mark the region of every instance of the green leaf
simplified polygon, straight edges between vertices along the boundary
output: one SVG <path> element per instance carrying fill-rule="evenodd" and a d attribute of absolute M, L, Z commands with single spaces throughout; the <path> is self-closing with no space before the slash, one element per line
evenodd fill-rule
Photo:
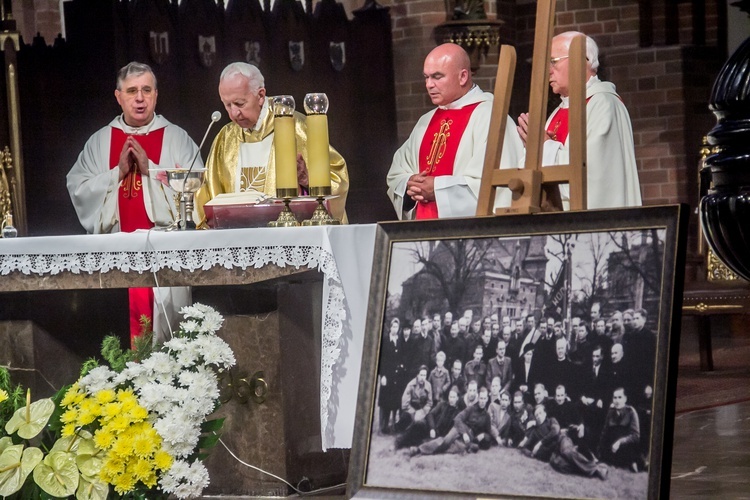
<path fill-rule="evenodd" d="M 44 458 L 43 462 L 38 464 L 33 473 L 34 480 L 44 491 L 51 495 L 59 497 L 66 497 L 74 494 L 78 486 L 80 477 L 75 461 L 75 457 L 73 453 L 69 453 L 58 451 L 52 451 Z"/>
<path fill-rule="evenodd" d="M 109 485 L 96 477 L 91 477 L 84 474 L 79 481 L 79 485 L 76 491 L 76 500 L 106 500 L 109 493 Z"/>
<path fill-rule="evenodd" d="M 55 409 L 50 418 L 48 426 L 49 430 L 59 435 L 63 425 L 60 418 L 64 410 L 60 403 L 70 387 L 70 384 L 61 388 L 52 398 L 52 400 L 55 405 Z"/>
<path fill-rule="evenodd" d="M 8 434 L 18 433 L 18 436 L 24 439 L 31 439 L 38 435 L 46 425 L 55 409 L 55 404 L 51 399 L 47 398 L 31 403 L 28 408 L 25 406 L 18 409 L 7 423 L 5 429 Z"/>
<path fill-rule="evenodd" d="M 0 456 L 0 496 L 6 497 L 11 495 L 21 489 L 30 473 L 41 461 L 43 457 L 43 453 L 40 449 L 33 447 L 29 447 L 24 449 L 24 445 L 13 445 L 5 448 Z"/>
<path fill-rule="evenodd" d="M 208 420 L 202 423 L 200 428 L 202 433 L 217 432 L 221 430 L 225 421 L 225 418 L 219 418 L 217 419 Z"/>
<path fill-rule="evenodd" d="M 215 447 L 219 440 L 219 436 L 214 434 L 215 435 L 211 435 L 201 436 L 198 441 L 198 448 L 203 450 L 208 449 Z"/>

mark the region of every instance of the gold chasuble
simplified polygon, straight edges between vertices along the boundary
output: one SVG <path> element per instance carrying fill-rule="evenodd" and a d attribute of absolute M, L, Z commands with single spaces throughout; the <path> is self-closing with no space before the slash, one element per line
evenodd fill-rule
<path fill-rule="evenodd" d="M 276 184 L 275 155 L 272 146 L 268 158 L 259 158 L 250 165 L 239 165 L 241 144 L 260 143 L 274 132 L 273 102 L 268 102 L 268 107 L 264 109 L 264 116 L 261 123 L 254 130 L 245 130 L 233 122 L 224 126 L 216 136 L 206 163 L 207 173 L 205 184 L 196 195 L 196 204 L 201 223 L 205 224 L 204 204 L 218 195 L 228 193 L 236 193 L 252 187 L 272 197 L 276 197 Z M 348 174 L 345 160 L 333 147 L 329 147 L 330 157 L 331 192 L 339 197 L 330 200 L 331 214 L 346 224 L 345 206 L 349 183 Z M 306 117 L 296 111 L 294 115 L 297 153 L 301 153 L 307 165 L 308 161 Z M 264 172 L 256 172 L 258 165 L 267 165 Z M 253 179 L 252 184 L 248 186 L 247 178 Z"/>
<path fill-rule="evenodd" d="M 437 109 L 432 118 L 425 132 L 419 151 L 419 170 L 422 175 L 436 176 L 452 175 L 458 147 L 471 115 L 479 103 L 473 103 L 458 109 Z M 416 204 L 416 219 L 435 219 L 439 217 L 437 204 L 435 200 Z"/>

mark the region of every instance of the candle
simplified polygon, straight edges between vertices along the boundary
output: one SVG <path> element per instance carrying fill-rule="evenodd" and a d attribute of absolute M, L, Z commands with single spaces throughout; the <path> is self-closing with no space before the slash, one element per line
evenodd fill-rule
<path fill-rule="evenodd" d="M 307 139 L 308 157 L 308 174 L 311 187 L 323 187 L 330 186 L 330 168 L 329 145 L 328 127 L 327 116 L 324 114 L 316 114 L 307 116 L 308 141 Z"/>
<path fill-rule="evenodd" d="M 273 142 L 275 154 L 276 182 L 276 189 L 285 191 L 280 197 L 289 197 L 288 194 L 293 190 L 293 197 L 297 195 L 298 185 L 297 176 L 295 123 L 293 115 L 295 103 L 292 96 L 279 96 L 274 99 L 274 135 Z"/>
<path fill-rule="evenodd" d="M 304 105 L 307 115 L 307 138 L 308 160 L 307 164 L 308 170 L 309 184 L 310 188 L 319 187 L 330 187 L 330 168 L 328 122 L 326 113 L 328 109 L 328 100 L 326 95 L 322 93 L 312 93 L 305 96 Z"/>

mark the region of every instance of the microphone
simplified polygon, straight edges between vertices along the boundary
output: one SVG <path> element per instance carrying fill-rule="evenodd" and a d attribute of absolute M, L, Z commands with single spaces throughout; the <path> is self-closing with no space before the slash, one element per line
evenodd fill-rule
<path fill-rule="evenodd" d="M 217 122 L 221 119 L 221 113 L 218 111 L 214 111 L 211 115 L 211 121 L 208 126 L 206 130 L 198 148 L 192 160 L 186 175 L 183 181 L 182 193 L 185 193 L 186 182 L 190 174 L 199 154 L 202 147 L 213 124 Z"/>

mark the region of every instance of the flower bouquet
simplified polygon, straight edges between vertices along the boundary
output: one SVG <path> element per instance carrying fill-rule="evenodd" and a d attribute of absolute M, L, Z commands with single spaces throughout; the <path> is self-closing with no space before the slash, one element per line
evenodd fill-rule
<path fill-rule="evenodd" d="M 203 463 L 204 451 L 216 444 L 223 420 L 207 421 L 207 417 L 219 407 L 219 390 L 217 373 L 235 365 L 234 354 L 228 345 L 215 335 L 224 320 L 213 308 L 199 304 L 180 310 L 185 317 L 177 333 L 160 347 L 136 361 L 130 360 L 128 354 L 113 355 L 112 340 L 105 342 L 102 351 L 111 366 L 84 365 L 82 377 L 71 386 L 62 390 L 53 398 L 31 402 L 29 395 L 7 421 L 0 439 L 0 497 L 31 498 L 74 497 L 79 500 L 103 500 L 110 498 L 155 499 L 172 495 L 181 499 L 198 497 L 209 483 L 209 475 Z M 3 415 L 3 405 L 18 399 L 18 391 L 0 390 L 0 420 Z"/>

